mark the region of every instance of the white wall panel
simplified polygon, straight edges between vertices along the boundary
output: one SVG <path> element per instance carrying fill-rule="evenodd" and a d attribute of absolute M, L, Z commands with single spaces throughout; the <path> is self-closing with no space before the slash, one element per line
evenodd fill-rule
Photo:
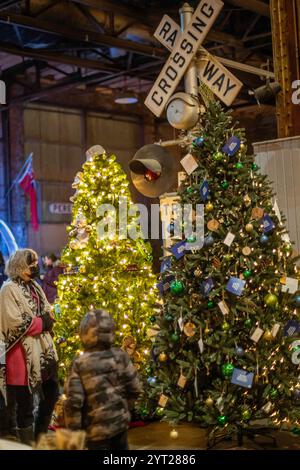
<path fill-rule="evenodd" d="M 262 173 L 267 174 L 274 184 L 274 190 L 276 191 L 279 208 L 283 211 L 287 219 L 287 226 L 290 232 L 291 240 L 295 242 L 295 249 L 300 253 L 300 136 L 287 139 L 278 139 L 273 141 L 261 142 L 253 144 L 257 162 L 261 169 Z"/>

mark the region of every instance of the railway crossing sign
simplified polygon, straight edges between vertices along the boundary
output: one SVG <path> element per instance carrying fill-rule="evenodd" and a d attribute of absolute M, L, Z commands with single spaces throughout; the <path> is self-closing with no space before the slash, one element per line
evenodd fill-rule
<path fill-rule="evenodd" d="M 171 53 L 166 63 L 151 89 L 145 101 L 145 105 L 158 117 L 161 115 L 181 79 L 194 59 L 197 52 L 201 52 L 197 59 L 197 74 L 200 80 L 206 84 L 213 92 L 213 93 L 228 106 L 233 102 L 243 85 L 237 78 L 220 63 L 218 59 L 209 54 L 201 45 L 215 21 L 221 10 L 224 4 L 221 0 L 201 0 L 198 6 L 194 12 L 187 27 L 182 32 L 179 25 L 171 18 L 167 15 L 164 15 L 154 35 Z"/>

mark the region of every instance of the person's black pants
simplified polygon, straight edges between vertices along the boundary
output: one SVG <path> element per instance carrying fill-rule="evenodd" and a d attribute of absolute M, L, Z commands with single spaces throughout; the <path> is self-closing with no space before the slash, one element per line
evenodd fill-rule
<path fill-rule="evenodd" d="M 7 406 L 6 410 L 7 414 L 7 422 L 10 428 L 12 427 L 15 422 L 18 428 L 26 428 L 32 425 L 34 421 L 34 403 L 33 396 L 30 392 L 28 386 L 21 386 L 7 385 Z M 36 434 L 40 432 L 46 432 L 51 419 L 52 413 L 58 397 L 58 386 L 56 382 L 52 380 L 49 380 L 42 383 L 42 395 L 38 405 L 37 414 L 35 418 Z"/>
<path fill-rule="evenodd" d="M 128 450 L 127 431 L 126 431 L 110 438 L 105 440 L 99 441 L 89 441 L 87 442 L 87 446 L 88 450 Z"/>

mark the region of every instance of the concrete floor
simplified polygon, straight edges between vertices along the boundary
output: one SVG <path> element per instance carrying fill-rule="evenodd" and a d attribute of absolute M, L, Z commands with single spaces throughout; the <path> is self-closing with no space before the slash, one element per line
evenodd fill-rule
<path fill-rule="evenodd" d="M 164 449 L 173 450 L 179 449 L 186 450 L 199 450 L 207 448 L 207 435 L 206 431 L 190 424 L 182 424 L 176 427 L 178 434 L 178 438 L 173 440 L 170 436 L 170 432 L 173 428 L 166 423 L 160 422 L 154 422 L 142 427 L 131 428 L 128 432 L 130 449 L 135 450 L 160 450 Z M 223 440 L 214 447 L 214 449 L 233 450 L 264 450 L 262 449 L 276 450 L 286 449 L 293 450 L 300 450 L 300 437 L 292 435 L 290 432 L 275 432 L 271 434 L 275 437 L 278 446 L 275 448 L 271 445 L 271 441 L 259 436 L 255 443 L 246 437 L 242 447 L 238 447 L 237 442 L 235 437 L 229 440 Z M 261 447 L 258 443 L 262 443 Z"/>

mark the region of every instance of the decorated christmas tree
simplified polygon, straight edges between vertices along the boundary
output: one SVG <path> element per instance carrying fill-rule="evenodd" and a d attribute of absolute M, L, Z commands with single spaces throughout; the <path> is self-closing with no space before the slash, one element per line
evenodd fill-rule
<path fill-rule="evenodd" d="M 60 358 L 60 372 L 63 379 L 76 354 L 80 353 L 79 325 L 82 318 L 89 309 L 104 309 L 113 315 L 116 325 L 116 344 L 122 347 L 128 352 L 138 369 L 144 370 L 143 365 L 148 359 L 150 345 L 147 333 L 153 319 L 153 309 L 157 297 L 155 289 L 156 278 L 152 273 L 152 258 L 150 244 L 143 240 L 139 231 L 138 216 L 130 196 L 127 177 L 114 155 L 108 156 L 104 153 L 92 155 L 83 165 L 83 170 L 77 174 L 72 186 L 77 190 L 71 199 L 73 203 L 72 223 L 68 228 L 70 241 L 63 251 L 62 262 L 65 267 L 64 274 L 60 276 L 58 284 L 58 302 L 54 307 L 56 314 L 55 335 Z M 131 238 L 127 232 L 137 234 Z"/>
<path fill-rule="evenodd" d="M 182 251 L 182 240 L 173 239 L 169 257 L 164 258 L 164 267 L 160 283 L 162 290 L 163 305 L 156 322 L 159 328 L 152 352 L 152 363 L 148 370 L 152 390 L 150 397 L 157 397 L 156 415 L 172 423 L 187 421 L 229 432 L 246 428 L 256 419 L 267 418 L 276 426 L 287 422 L 294 423 L 296 433 L 300 412 L 300 384 L 298 366 L 300 362 L 299 319 L 300 297 L 295 253 L 284 225 L 285 220 L 276 203 L 271 185 L 266 176 L 261 174 L 253 156 L 247 156 L 245 132 L 234 124 L 231 115 L 223 110 L 219 102 L 209 100 L 198 131 L 192 135 L 189 151 L 198 166 L 181 185 L 178 191 L 181 204 L 204 204 L 205 239 L 203 247 Z M 191 235 L 187 240 L 191 245 L 194 239 Z"/>

